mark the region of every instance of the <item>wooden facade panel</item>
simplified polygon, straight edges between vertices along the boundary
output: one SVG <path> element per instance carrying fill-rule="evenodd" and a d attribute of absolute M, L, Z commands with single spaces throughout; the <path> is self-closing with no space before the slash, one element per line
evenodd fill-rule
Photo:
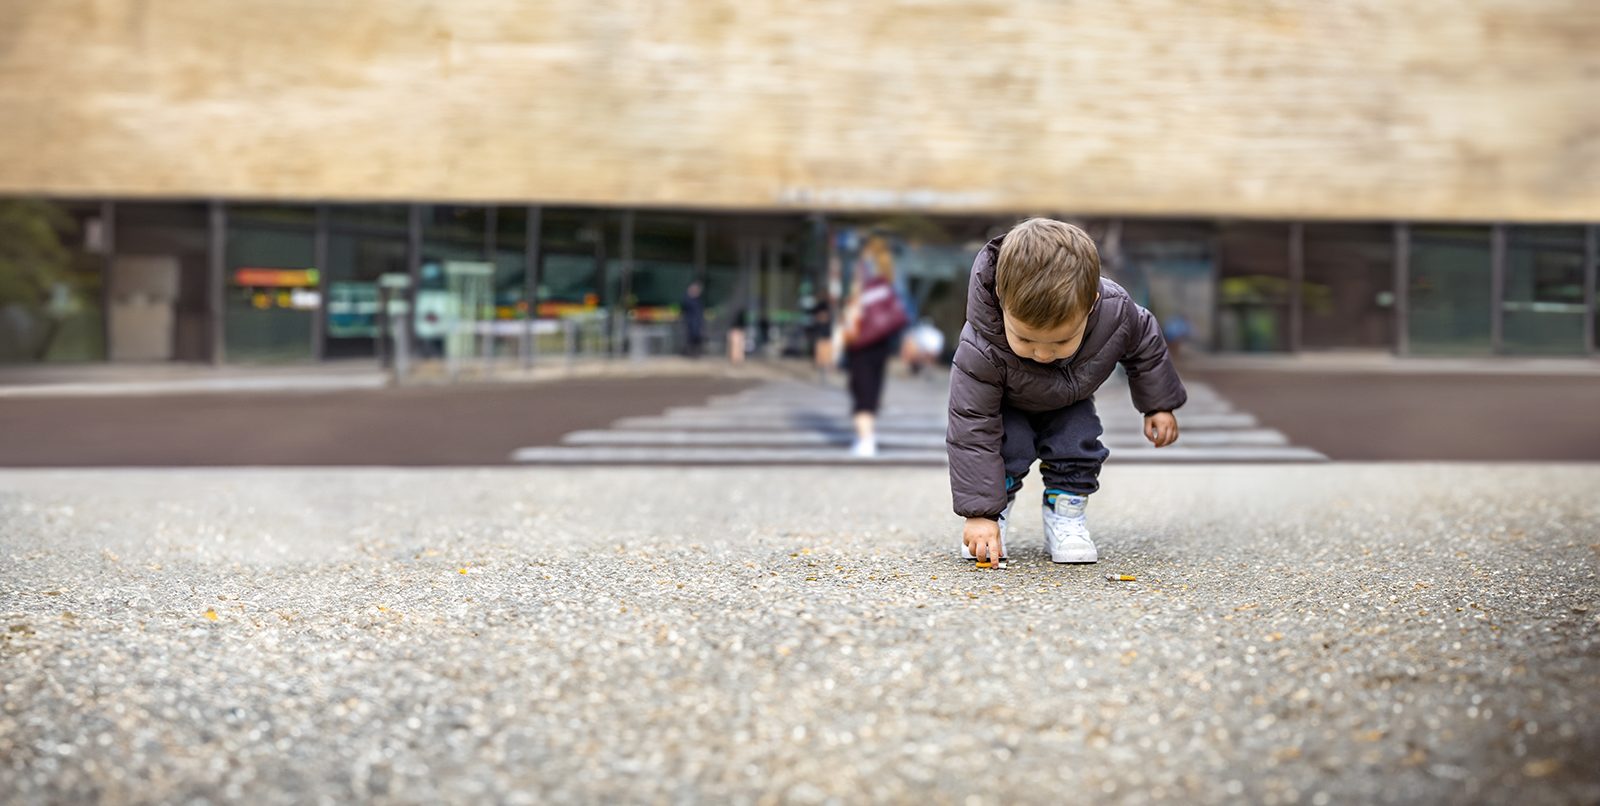
<path fill-rule="evenodd" d="M 1256 2 L 1240 0 L 906 0 L 878 3 L 706 0 L 648 3 L 631 0 L 389 0 L 377 3 L 247 0 L 224 3 L 126 3 L 113 0 L 0 0 L 0 193 L 360 199 L 460 199 L 674 206 L 827 209 L 875 207 L 1128 214 L 1557 221 L 1600 219 L 1600 6 L 1591 0 L 1379 0 Z"/>

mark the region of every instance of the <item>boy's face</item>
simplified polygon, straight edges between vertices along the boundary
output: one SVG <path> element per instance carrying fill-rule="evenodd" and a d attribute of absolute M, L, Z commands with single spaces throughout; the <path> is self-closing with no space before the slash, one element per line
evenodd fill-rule
<path fill-rule="evenodd" d="M 1080 347 L 1085 333 L 1088 316 L 1087 312 L 1052 328 L 1038 328 L 1029 326 L 1001 310 L 1008 346 L 1018 356 L 1041 363 L 1048 363 L 1072 357 Z"/>

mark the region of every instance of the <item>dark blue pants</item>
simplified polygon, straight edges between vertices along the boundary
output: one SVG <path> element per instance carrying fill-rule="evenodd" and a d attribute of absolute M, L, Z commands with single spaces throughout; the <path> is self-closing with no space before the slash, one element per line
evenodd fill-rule
<path fill-rule="evenodd" d="M 1013 497 L 1036 459 L 1041 462 L 1041 474 L 1047 489 L 1088 496 L 1098 490 L 1098 474 L 1109 452 L 1100 441 L 1102 429 L 1091 397 L 1058 410 L 1043 412 L 1026 412 L 1002 405 L 1003 440 L 1001 451 L 1005 467 L 1008 498 Z"/>

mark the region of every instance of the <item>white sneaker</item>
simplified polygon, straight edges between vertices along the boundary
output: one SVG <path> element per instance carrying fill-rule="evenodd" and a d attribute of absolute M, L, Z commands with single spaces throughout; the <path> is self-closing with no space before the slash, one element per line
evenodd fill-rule
<path fill-rule="evenodd" d="M 875 439 L 864 440 L 859 438 L 854 441 L 851 450 L 851 456 L 857 458 L 870 458 L 877 456 L 877 447 Z"/>
<path fill-rule="evenodd" d="M 1012 506 L 1009 502 L 998 518 L 1001 546 L 1001 559 L 1008 559 L 1008 551 L 1006 546 L 1009 518 Z M 963 559 L 970 560 L 977 560 L 976 556 L 970 552 L 963 539 L 961 545 L 961 554 Z"/>
<path fill-rule="evenodd" d="M 1060 493 L 1056 496 L 1053 507 L 1049 504 L 1043 505 L 1043 522 L 1046 547 L 1055 563 L 1095 563 L 1098 559 L 1097 549 L 1090 538 L 1085 515 L 1087 496 Z"/>

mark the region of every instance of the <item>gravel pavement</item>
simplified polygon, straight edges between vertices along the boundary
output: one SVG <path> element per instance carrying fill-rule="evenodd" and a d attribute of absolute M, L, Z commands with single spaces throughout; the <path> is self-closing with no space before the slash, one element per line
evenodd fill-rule
<path fill-rule="evenodd" d="M 954 558 L 959 528 L 940 469 L 835 469 L 0 471 L 0 799 L 8 803 L 233 801 L 253 803 L 432 802 L 921 802 L 1597 803 L 1600 792 L 1600 466 L 1392 465 L 1108 467 L 1089 513 L 1104 560 L 1092 567 L 1053 566 L 1041 553 L 1035 483 L 1024 492 L 1008 571 L 980 571 Z M 1135 574 L 1138 582 L 1105 582 L 1107 572 Z"/>

